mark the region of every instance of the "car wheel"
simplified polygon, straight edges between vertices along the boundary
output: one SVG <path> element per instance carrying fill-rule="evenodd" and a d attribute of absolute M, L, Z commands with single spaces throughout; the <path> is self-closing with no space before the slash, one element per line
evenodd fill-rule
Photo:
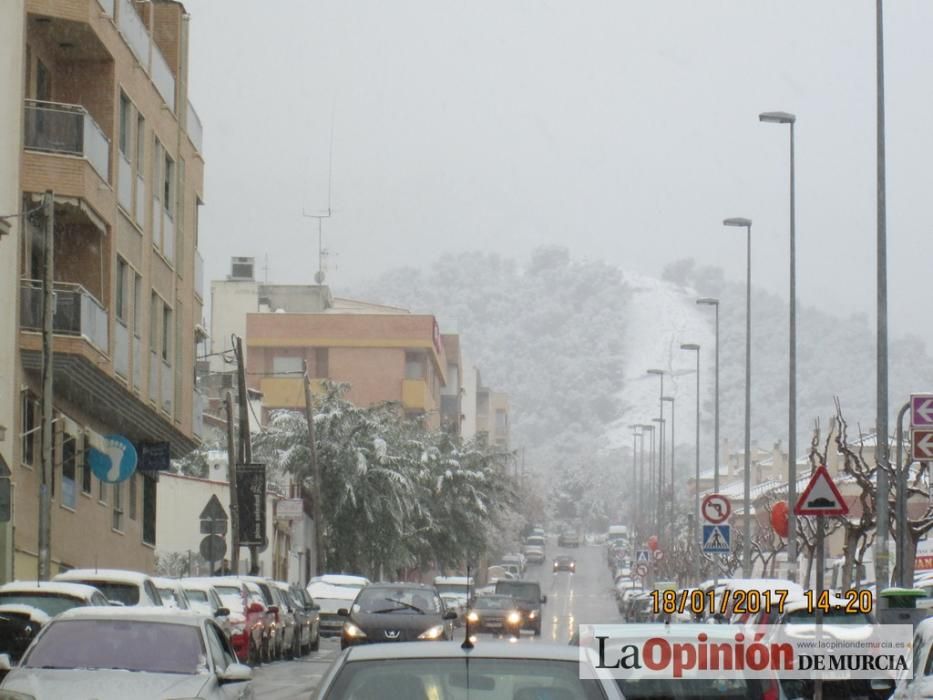
<path fill-rule="evenodd" d="M 320 636 L 319 631 L 314 637 L 312 641 L 310 642 L 308 647 L 310 652 L 316 652 L 319 650 L 320 642 Z"/>

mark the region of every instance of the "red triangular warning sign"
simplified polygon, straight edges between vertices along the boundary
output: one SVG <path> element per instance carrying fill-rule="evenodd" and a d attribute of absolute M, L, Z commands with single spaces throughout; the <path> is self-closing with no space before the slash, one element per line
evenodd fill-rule
<path fill-rule="evenodd" d="M 828 515 L 844 515 L 848 514 L 848 508 L 838 489 L 832 479 L 825 465 L 820 465 L 814 472 L 808 484 L 799 498 L 793 510 L 796 515 L 807 515 L 811 516 Z"/>

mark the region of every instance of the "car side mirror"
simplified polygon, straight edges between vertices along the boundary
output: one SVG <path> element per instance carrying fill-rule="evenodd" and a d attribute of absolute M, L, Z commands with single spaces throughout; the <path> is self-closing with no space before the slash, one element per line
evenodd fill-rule
<path fill-rule="evenodd" d="M 221 607 L 216 609 L 214 613 L 214 617 L 228 617 L 230 614 L 230 610 L 225 607 Z"/>
<path fill-rule="evenodd" d="M 254 602 L 249 604 L 247 608 L 247 612 L 252 613 L 263 613 L 264 609 L 262 604 L 258 602 Z"/>
<path fill-rule="evenodd" d="M 237 663 L 229 664 L 226 669 L 217 675 L 221 684 L 239 682 L 246 682 L 252 680 L 252 670 L 248 665 Z"/>
<path fill-rule="evenodd" d="M 349 617 L 349 613 L 348 609 L 344 608 L 340 608 L 339 610 L 338 608 L 337 615 L 340 617 Z"/>
<path fill-rule="evenodd" d="M 10 655 L 6 653 L 2 653 L 0 656 L 0 671 L 10 671 L 12 667 L 12 663 Z"/>
<path fill-rule="evenodd" d="M 546 596 L 542 596 L 540 600 L 541 604 L 546 604 L 547 602 L 547 596 L 545 595 Z"/>
<path fill-rule="evenodd" d="M 443 615 L 443 620 L 456 620 L 458 616 L 456 611 L 452 610 L 447 610 Z"/>

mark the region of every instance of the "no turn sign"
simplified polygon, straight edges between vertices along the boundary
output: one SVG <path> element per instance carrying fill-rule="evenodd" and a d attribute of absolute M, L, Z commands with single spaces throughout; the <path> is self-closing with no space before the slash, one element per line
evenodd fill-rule
<path fill-rule="evenodd" d="M 717 493 L 706 495 L 703 500 L 701 508 L 701 515 L 706 522 L 713 525 L 717 525 L 725 522 L 731 514 L 731 501 L 725 496 Z"/>

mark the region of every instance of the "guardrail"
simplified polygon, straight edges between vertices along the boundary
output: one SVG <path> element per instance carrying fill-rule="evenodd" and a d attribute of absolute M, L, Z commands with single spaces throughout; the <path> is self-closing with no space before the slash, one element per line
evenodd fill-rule
<path fill-rule="evenodd" d="M 24 119 L 25 123 L 24 143 L 25 149 L 51 153 L 59 153 L 84 157 L 104 180 L 109 183 L 109 164 L 110 142 L 101 129 L 83 106 L 26 99 L 25 104 Z"/>
<path fill-rule="evenodd" d="M 81 285 L 62 282 L 54 282 L 54 293 L 53 333 L 83 337 L 104 354 L 109 354 L 108 314 L 102 304 Z M 24 280 L 21 282 L 20 309 L 21 319 L 20 324 L 23 329 L 37 331 L 42 330 L 42 283 L 37 280 Z"/>

